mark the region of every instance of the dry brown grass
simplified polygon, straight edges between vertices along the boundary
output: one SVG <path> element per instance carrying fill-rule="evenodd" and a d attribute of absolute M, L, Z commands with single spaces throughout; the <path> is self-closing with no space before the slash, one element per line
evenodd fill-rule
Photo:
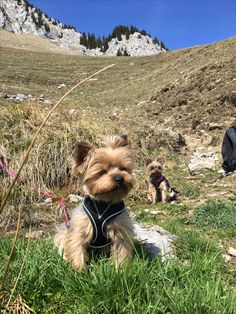
<path fill-rule="evenodd" d="M 81 117 L 72 121 L 59 113 L 55 113 L 51 121 L 48 122 L 47 126 L 41 133 L 30 156 L 29 160 L 21 175 L 25 182 L 26 188 L 24 185 L 19 191 L 19 186 L 15 188 L 12 196 L 11 201 L 15 202 L 20 197 L 25 199 L 24 190 L 28 196 L 30 186 L 37 188 L 38 187 L 49 188 L 62 187 L 69 184 L 70 176 L 70 166 L 73 147 L 78 138 L 85 138 L 94 144 L 99 136 L 96 126 L 91 126 L 88 122 Z M 32 136 L 45 117 L 46 112 L 41 109 L 39 104 L 33 103 L 29 103 L 22 106 L 14 105 L 11 109 L 5 108 L 0 115 L 0 122 L 2 131 L 1 152 L 6 156 L 10 156 L 10 168 L 16 171 L 19 167 L 25 152 L 31 142 Z M 34 201 L 37 195 L 33 187 L 31 196 L 28 200 Z M 9 181 L 9 177 L 4 179 L 3 184 L 7 185 Z"/>
<path fill-rule="evenodd" d="M 180 179 L 188 176 L 187 164 L 191 149 L 176 153 L 169 149 L 173 144 L 160 138 L 159 127 L 163 129 L 170 128 L 186 136 L 190 144 L 195 141 L 200 145 L 207 133 L 208 122 L 219 122 L 226 128 L 235 114 L 235 107 L 229 100 L 228 94 L 235 87 L 235 61 L 232 54 L 236 44 L 236 39 L 233 38 L 213 45 L 190 48 L 150 57 L 128 58 L 115 58 L 116 66 L 108 73 L 104 72 L 99 79 L 90 82 L 65 100 L 62 107 L 56 111 L 37 141 L 29 161 L 21 173 L 27 185 L 15 187 L 9 204 L 16 206 L 20 203 L 28 205 L 43 199 L 28 186 L 38 186 L 55 191 L 60 196 L 66 196 L 77 188 L 73 185 L 68 188 L 70 181 L 70 165 L 73 146 L 78 137 L 98 145 L 105 135 L 127 133 L 131 139 L 135 153 L 137 185 L 130 199 L 136 202 L 146 202 L 145 167 L 146 158 L 162 155 L 167 164 L 172 165 L 166 171 L 167 176 L 187 199 L 189 194 L 195 200 L 208 198 L 208 194 L 219 189 L 228 189 L 229 184 L 234 194 L 235 187 L 230 177 L 225 180 L 227 188 L 217 181 L 216 186 L 207 187 L 207 179 L 188 181 Z M 0 53 L 0 82 L 2 91 L 10 93 L 22 93 L 37 96 L 43 93 L 46 99 L 57 100 L 65 91 L 57 89 L 58 84 L 65 83 L 67 88 L 104 66 L 114 62 L 114 58 L 98 58 L 45 54 L 6 48 L 1 48 Z M 0 153 L 11 159 L 10 167 L 16 172 L 34 133 L 50 109 L 50 105 L 40 102 L 16 102 L 0 99 Z M 210 132 L 217 140 L 219 153 L 224 130 Z M 6 178 L 1 181 L 0 202 L 11 178 Z M 78 116 L 70 116 L 67 111 L 72 108 L 78 109 Z M 201 127 L 199 130 L 192 129 L 192 124 L 196 119 Z M 217 174 L 211 173 L 208 178 Z M 198 132 L 202 129 L 205 133 Z"/>
<path fill-rule="evenodd" d="M 15 48 L 25 50 L 30 50 L 38 52 L 55 53 L 55 54 L 76 55 L 81 54 L 77 51 L 74 51 L 68 48 L 62 48 L 58 46 L 52 42 L 49 41 L 40 37 L 29 34 L 17 34 L 0 29 L 0 38 L 1 46 L 4 47 Z"/>
<path fill-rule="evenodd" d="M 0 292 L 0 304 L 1 302 L 0 308 L 3 312 L 3 314 L 8 314 L 6 313 L 13 314 L 28 314 L 35 313 L 26 303 L 20 294 L 18 294 L 15 296 L 14 297 L 10 303 L 9 302 L 10 295 L 9 292 L 3 291 L 4 292 Z"/>

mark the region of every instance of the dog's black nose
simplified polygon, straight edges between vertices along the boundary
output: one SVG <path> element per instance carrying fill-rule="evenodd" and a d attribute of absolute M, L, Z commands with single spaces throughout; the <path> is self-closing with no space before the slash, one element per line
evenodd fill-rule
<path fill-rule="evenodd" d="M 119 176 L 115 176 L 115 180 L 118 185 L 120 185 L 124 182 L 124 178 L 122 176 L 118 175 Z"/>

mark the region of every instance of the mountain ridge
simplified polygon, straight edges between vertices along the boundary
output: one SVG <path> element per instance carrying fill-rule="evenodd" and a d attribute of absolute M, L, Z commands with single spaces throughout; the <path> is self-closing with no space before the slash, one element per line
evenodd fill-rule
<path fill-rule="evenodd" d="M 167 50 L 163 42 L 159 42 L 155 37 L 154 39 L 148 34 L 144 30 L 140 31 L 135 27 L 120 26 L 114 28 L 112 34 L 102 39 L 96 38 L 94 34 L 87 34 L 79 32 L 73 27 L 62 23 L 50 17 L 35 7 L 27 0 L 2 0 L 0 7 L 0 29 L 1 29 L 18 34 L 25 33 L 40 37 L 60 47 L 72 50 L 79 54 L 94 56 L 114 56 L 118 55 L 133 56 L 142 56 L 159 54 Z M 89 46 L 85 45 L 89 40 L 93 40 L 93 45 Z M 117 32 L 116 37 L 114 37 L 114 32 Z M 122 34 L 122 29 L 125 30 Z"/>

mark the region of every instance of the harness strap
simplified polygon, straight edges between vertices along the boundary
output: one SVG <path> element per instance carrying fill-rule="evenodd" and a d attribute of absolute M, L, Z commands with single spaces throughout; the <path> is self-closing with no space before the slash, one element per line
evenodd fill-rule
<path fill-rule="evenodd" d="M 161 176 L 157 178 L 153 178 L 152 177 L 151 182 L 155 187 L 157 189 L 158 189 L 161 183 L 162 182 L 166 179 L 165 178 L 164 176 Z"/>
<path fill-rule="evenodd" d="M 95 248 L 102 248 L 111 244 L 111 239 L 107 236 L 106 232 L 106 228 L 109 222 L 116 218 L 118 216 L 125 210 L 125 206 L 123 201 L 113 204 L 101 201 L 97 201 L 88 196 L 86 196 L 83 203 L 83 208 L 85 212 L 88 216 L 92 224 L 93 228 L 93 237 L 90 243 L 90 247 Z"/>

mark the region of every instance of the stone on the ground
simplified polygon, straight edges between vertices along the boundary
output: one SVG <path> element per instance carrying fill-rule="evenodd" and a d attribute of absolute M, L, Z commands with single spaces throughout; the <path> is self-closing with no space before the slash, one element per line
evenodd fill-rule
<path fill-rule="evenodd" d="M 232 247 L 230 247 L 228 251 L 228 255 L 229 254 L 232 256 L 236 257 L 236 249 L 235 249 Z"/>
<path fill-rule="evenodd" d="M 80 195 L 70 194 L 68 197 L 71 203 L 77 203 L 83 200 L 83 197 L 79 196 Z"/>
<path fill-rule="evenodd" d="M 41 94 L 38 98 L 39 101 L 44 101 L 44 94 Z"/>
<path fill-rule="evenodd" d="M 59 85 L 58 84 L 58 89 L 61 89 L 67 86 L 63 83 Z"/>
<path fill-rule="evenodd" d="M 47 105 L 52 105 L 52 101 L 48 100 L 46 100 L 43 102 Z"/>
<path fill-rule="evenodd" d="M 232 258 L 231 256 L 227 254 L 223 254 L 222 256 L 225 262 L 231 262 Z"/>
<path fill-rule="evenodd" d="M 28 99 L 28 97 L 26 95 L 22 94 L 17 94 L 15 97 L 16 100 L 22 101 Z"/>
<path fill-rule="evenodd" d="M 176 237 L 172 235 L 159 226 L 145 227 L 139 225 L 139 224 L 135 223 L 134 225 L 134 229 L 137 240 L 141 241 L 144 248 L 152 255 L 160 254 L 161 255 L 163 259 L 170 258 L 174 256 L 173 251 L 173 241 Z"/>
<path fill-rule="evenodd" d="M 50 198 L 46 198 L 44 201 L 44 203 L 49 204 L 53 203 L 52 202 L 52 198 L 48 197 Z"/>
<path fill-rule="evenodd" d="M 224 128 L 224 125 L 223 124 L 215 123 L 210 123 L 208 127 L 208 128 L 209 131 L 218 130 L 216 129 L 220 130 Z"/>
<path fill-rule="evenodd" d="M 39 239 L 44 237 L 45 236 L 45 232 L 42 230 L 34 230 L 36 231 L 31 231 L 26 234 L 26 238 L 33 239 Z"/>
<path fill-rule="evenodd" d="M 216 153 L 211 152 L 203 153 L 195 151 L 193 154 L 190 158 L 190 160 L 188 166 L 189 170 L 191 174 L 196 174 L 209 170 L 215 170 L 216 166 L 216 162 L 218 159 Z"/>
<path fill-rule="evenodd" d="M 145 209 L 144 208 L 144 212 L 149 214 L 156 215 L 163 213 L 163 212 L 157 210 Z"/>
<path fill-rule="evenodd" d="M 79 111 L 76 109 L 72 109 L 68 110 L 68 115 L 72 117 L 77 117 L 79 115 Z"/>

